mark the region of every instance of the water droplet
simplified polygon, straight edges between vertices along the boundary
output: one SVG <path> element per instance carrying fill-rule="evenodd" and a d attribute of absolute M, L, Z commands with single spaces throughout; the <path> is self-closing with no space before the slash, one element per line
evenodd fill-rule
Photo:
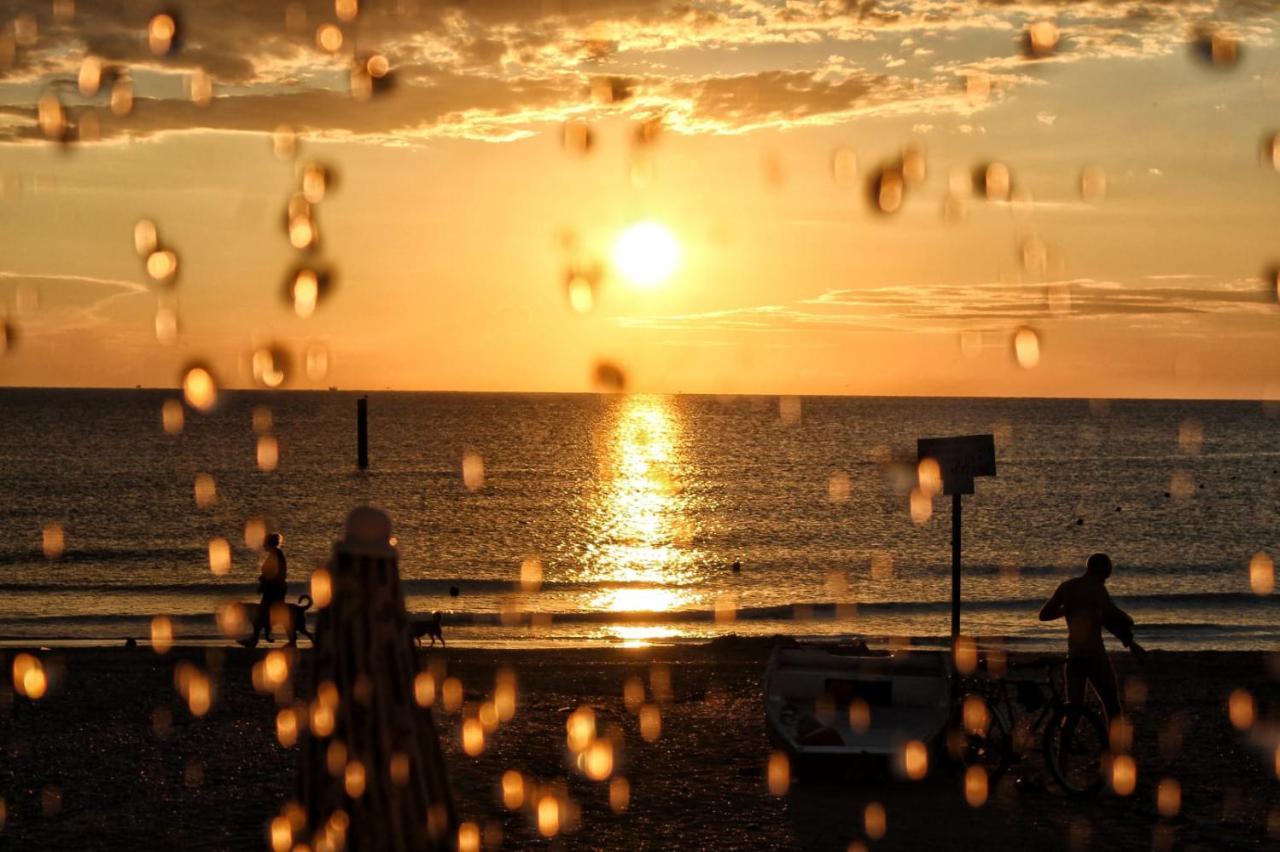
<path fill-rule="evenodd" d="M 146 262 L 147 275 L 157 282 L 165 284 L 172 283 L 176 276 L 178 269 L 178 258 L 172 250 L 162 249 L 151 252 L 147 257 Z"/>
<path fill-rule="evenodd" d="M 791 781 L 791 771 L 790 762 L 786 754 L 781 751 L 773 751 L 768 758 L 766 773 L 767 785 L 770 794 L 776 796 L 783 796 L 788 792 Z"/>
<path fill-rule="evenodd" d="M 318 48 L 329 53 L 336 53 L 343 45 L 344 37 L 340 28 L 330 23 L 324 23 L 317 28 L 315 39 Z"/>
<path fill-rule="evenodd" d="M 214 95 L 213 78 L 202 69 L 195 69 L 186 80 L 188 94 L 192 102 L 201 107 L 208 106 L 212 101 Z"/>
<path fill-rule="evenodd" d="M 830 474 L 828 481 L 828 499 L 834 503 L 845 503 L 850 499 L 851 489 L 851 480 L 847 473 L 839 470 Z"/>
<path fill-rule="evenodd" d="M 1189 42 L 1193 56 L 1205 63 L 1222 70 L 1232 70 L 1240 61 L 1242 48 L 1237 39 L 1232 35 L 1208 25 L 1202 25 L 1193 30 Z"/>
<path fill-rule="evenodd" d="M 296 249 L 305 250 L 315 247 L 318 237 L 316 225 L 309 214 L 304 214 L 291 217 L 288 223 L 288 237 L 291 245 Z"/>
<path fill-rule="evenodd" d="M 978 70 L 965 72 L 965 94 L 970 103 L 979 104 L 987 100 L 990 95 L 992 87 L 989 73 Z"/>
<path fill-rule="evenodd" d="M 616 776 L 610 781 L 609 792 L 609 800 L 611 809 L 616 813 L 621 813 L 629 809 L 630 795 L 630 784 L 626 778 L 621 776 Z"/>
<path fill-rule="evenodd" d="M 212 475 L 205 473 L 198 473 L 194 481 L 194 498 L 198 508 L 210 508 L 217 500 L 216 488 L 216 481 Z"/>
<path fill-rule="evenodd" d="M 45 558 L 51 560 L 61 559 L 65 549 L 65 537 L 62 525 L 55 522 L 50 522 L 43 525 L 42 530 L 42 548 Z"/>
<path fill-rule="evenodd" d="M 133 234 L 135 250 L 139 257 L 147 258 L 158 248 L 158 231 L 156 225 L 151 220 L 143 219 L 135 223 Z"/>
<path fill-rule="evenodd" d="M 872 174 L 868 182 L 868 190 L 872 207 L 876 211 L 886 214 L 896 213 L 901 207 L 905 192 L 905 182 L 899 167 L 882 167 Z"/>
<path fill-rule="evenodd" d="M 77 76 L 77 82 L 80 93 L 86 98 L 95 96 L 99 90 L 104 76 L 104 68 L 102 60 L 98 57 L 90 55 L 85 57 L 82 61 Z"/>
<path fill-rule="evenodd" d="M 975 808 L 980 807 L 987 801 L 989 784 L 987 772 L 982 766 L 971 766 L 966 769 L 965 776 L 965 797 L 968 805 Z"/>
<path fill-rule="evenodd" d="M 918 487 L 911 490 L 909 500 L 909 511 L 913 522 L 919 525 L 929 522 L 933 512 L 932 498 Z"/>
<path fill-rule="evenodd" d="M 206 413 L 210 412 L 217 403 L 218 393 L 218 384 L 210 368 L 200 364 L 194 364 L 189 366 L 183 371 L 182 386 L 184 397 L 189 405 L 199 411 Z"/>
<path fill-rule="evenodd" d="M 297 137 L 292 127 L 286 124 L 278 124 L 271 135 L 273 153 L 276 158 L 283 161 L 290 160 L 295 156 L 297 148 Z"/>
<path fill-rule="evenodd" d="M 376 53 L 369 56 L 365 61 L 364 65 L 367 72 L 371 78 L 378 80 L 387 77 L 391 70 L 390 62 L 387 57 L 381 54 Z"/>
<path fill-rule="evenodd" d="M 274 471 L 279 465 L 279 445 L 277 439 L 271 435 L 263 435 L 258 438 L 256 449 L 256 459 L 259 469 L 265 472 Z"/>
<path fill-rule="evenodd" d="M 1177 780 L 1169 777 L 1161 778 L 1157 788 L 1157 808 L 1161 816 L 1171 819 L 1177 816 L 1181 808 L 1181 786 Z"/>
<path fill-rule="evenodd" d="M 906 185 L 914 186 L 924 182 L 926 175 L 926 163 L 923 145 L 917 141 L 912 141 L 904 148 L 901 161 L 901 172 Z"/>
<path fill-rule="evenodd" d="M 1251 558 L 1249 566 L 1250 587 L 1253 593 L 1259 595 L 1271 595 L 1275 589 L 1275 568 L 1273 559 L 1265 552 L 1258 552 Z"/>
<path fill-rule="evenodd" d="M 1104 199 L 1107 191 L 1107 179 L 1104 171 L 1101 167 L 1091 165 L 1084 168 L 1080 176 L 1080 193 L 1083 200 L 1087 202 L 1094 203 Z"/>
<path fill-rule="evenodd" d="M 332 290 L 334 277 L 330 269 L 307 266 L 302 266 L 294 269 L 286 279 L 284 293 L 285 302 L 291 305 L 297 316 L 304 319 L 313 315 L 315 311 L 329 296 Z"/>
<path fill-rule="evenodd" d="M 584 314 L 591 312 L 595 302 L 595 292 L 600 273 L 598 266 L 585 271 L 578 268 L 570 268 L 566 274 L 566 295 L 569 306 L 575 313 Z"/>
<path fill-rule="evenodd" d="M 345 22 L 349 23 L 355 20 L 359 12 L 359 4 L 358 0 L 335 0 L 334 4 L 336 17 Z"/>
<path fill-rule="evenodd" d="M 14 37 L 17 44 L 24 47 L 32 47 L 38 39 L 38 23 L 34 14 L 24 12 L 17 15 L 13 20 L 12 24 Z"/>
<path fill-rule="evenodd" d="M 1114 792 L 1118 795 L 1124 797 L 1132 794 L 1136 788 L 1137 772 L 1136 763 L 1132 756 L 1125 754 L 1115 755 L 1112 761 L 1111 772 L 1111 785 Z"/>
<path fill-rule="evenodd" d="M 37 104 L 37 120 L 42 132 L 47 139 L 60 142 L 65 139 L 67 128 L 66 113 L 57 95 L 50 91 L 42 95 Z"/>
<path fill-rule="evenodd" d="M 117 116 L 126 116 L 132 111 L 134 103 L 134 94 L 132 81 L 128 76 L 121 76 L 112 87 L 110 97 L 110 110 Z"/>
<path fill-rule="evenodd" d="M 864 830 L 870 840 L 879 840 L 884 837 L 887 827 L 887 815 L 884 806 L 878 802 L 873 802 L 868 804 L 864 810 Z"/>
<path fill-rule="evenodd" d="M 543 565 L 537 557 L 527 557 L 522 561 L 520 569 L 520 586 L 523 591 L 532 593 L 540 590 L 543 582 Z"/>
<path fill-rule="evenodd" d="M 208 544 L 208 558 L 211 572 L 216 576 L 224 576 L 230 572 L 231 566 L 231 548 L 229 542 L 224 538 L 212 538 Z"/>
<path fill-rule="evenodd" d="M 800 397 L 790 396 L 779 397 L 778 403 L 779 415 L 781 422 L 785 425 L 794 425 L 800 422 L 802 414 L 802 403 Z"/>
<path fill-rule="evenodd" d="M 323 344 L 313 343 L 307 346 L 305 357 L 305 368 L 308 378 L 314 382 L 322 381 L 327 377 L 330 362 L 328 350 Z"/>
<path fill-rule="evenodd" d="M 6 355 L 13 348 L 17 338 L 17 334 L 16 329 L 11 322 L 5 319 L 0 319 L 0 356 Z"/>
<path fill-rule="evenodd" d="M 283 347 L 273 344 L 259 347 L 253 351 L 251 360 L 252 374 L 255 381 L 261 386 L 267 388 L 278 388 L 287 382 L 290 369 L 290 357 L 288 353 Z"/>
<path fill-rule="evenodd" d="M 466 451 L 463 456 L 461 466 L 463 482 L 468 491 L 475 491 L 484 487 L 485 477 L 485 467 L 483 458 L 479 453 L 472 451 Z"/>
<path fill-rule="evenodd" d="M 849 147 L 840 147 L 833 153 L 831 167 L 833 180 L 838 187 L 845 188 L 852 188 L 856 186 L 857 172 L 857 154 Z"/>
<path fill-rule="evenodd" d="M 620 367 L 608 362 L 600 361 L 595 365 L 593 376 L 594 386 L 598 392 L 609 393 L 623 393 L 626 388 L 626 375 Z"/>
<path fill-rule="evenodd" d="M 1016 330 L 1013 336 L 1013 354 L 1018 365 L 1025 369 L 1031 369 L 1038 365 L 1040 358 L 1040 352 L 1041 346 L 1039 336 L 1034 329 L 1025 326 Z"/>
<path fill-rule="evenodd" d="M 162 427 L 167 434 L 177 434 L 182 431 L 184 424 L 184 412 L 181 402 L 176 399 L 166 399 L 162 405 Z"/>
<path fill-rule="evenodd" d="M 172 648 L 174 635 L 172 623 L 169 618 L 162 616 L 156 616 L 151 620 L 150 631 L 152 648 L 158 654 L 166 654 Z"/>
<path fill-rule="evenodd" d="M 1268 132 L 1260 145 L 1260 163 L 1266 168 L 1280 171 L 1280 133 Z"/>
<path fill-rule="evenodd" d="M 979 166 L 974 172 L 974 191 L 991 201 L 999 201 L 1008 200 L 1011 194 L 1012 182 L 1011 175 L 1008 167 L 1001 163 L 993 163 Z"/>
<path fill-rule="evenodd" d="M 317 204 L 321 202 L 332 188 L 333 180 L 333 174 L 330 168 L 319 163 L 311 162 L 303 166 L 300 183 L 301 191 L 305 199 L 312 204 Z"/>
<path fill-rule="evenodd" d="M 1052 55 L 1059 46 L 1060 38 L 1060 32 L 1055 22 L 1048 20 L 1041 20 L 1028 25 L 1024 32 L 1023 43 L 1025 57 L 1032 59 L 1041 59 Z"/>
<path fill-rule="evenodd" d="M 1043 239 L 1036 235 L 1031 235 L 1022 240 L 1020 248 L 1020 257 L 1023 269 L 1029 275 L 1035 278 L 1042 278 L 1047 270 L 1049 259 L 1049 248 Z"/>
<path fill-rule="evenodd" d="M 159 56 L 164 56 L 177 49 L 178 43 L 178 25 L 173 16 L 167 13 L 161 13 L 152 17 L 148 25 L 148 44 L 151 52 Z"/>
<path fill-rule="evenodd" d="M 563 126 L 561 134 L 561 142 L 564 149 L 571 154 L 582 155 L 589 153 L 594 143 L 594 136 L 589 126 L 583 121 L 575 119 L 567 121 Z"/>

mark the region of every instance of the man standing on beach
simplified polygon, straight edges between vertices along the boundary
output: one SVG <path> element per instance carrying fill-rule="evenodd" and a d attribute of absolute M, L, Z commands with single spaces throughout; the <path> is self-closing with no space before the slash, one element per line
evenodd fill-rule
<path fill-rule="evenodd" d="M 255 634 L 258 629 L 264 629 L 266 641 L 271 642 L 272 608 L 283 603 L 287 594 L 287 560 L 281 548 L 282 536 L 278 533 L 270 533 L 264 539 L 265 556 L 261 564 L 258 589 L 261 594 L 259 613 L 260 624 L 255 626 Z"/>
<path fill-rule="evenodd" d="M 1103 704 L 1109 721 L 1119 716 L 1122 712 L 1117 689 L 1116 678 L 1104 645 L 1102 631 L 1104 627 L 1135 653 L 1142 651 L 1133 640 L 1133 619 L 1113 603 L 1105 585 L 1112 570 L 1111 559 L 1105 553 L 1095 553 L 1087 559 L 1085 575 L 1064 581 L 1039 612 L 1040 621 L 1051 621 L 1065 616 L 1068 624 L 1068 657 L 1066 668 L 1067 702 L 1078 706 L 1084 704 L 1086 683 L 1092 684 Z"/>

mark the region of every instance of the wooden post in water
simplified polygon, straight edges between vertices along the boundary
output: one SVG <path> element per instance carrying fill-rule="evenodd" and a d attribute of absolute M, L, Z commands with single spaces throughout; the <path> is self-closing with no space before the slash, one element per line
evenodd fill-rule
<path fill-rule="evenodd" d="M 358 453 L 358 468 L 365 471 L 368 466 L 368 397 L 364 396 L 357 401 L 357 431 Z"/>
<path fill-rule="evenodd" d="M 310 716 L 300 758 L 298 780 L 299 801 L 307 815 L 307 828 L 298 835 L 312 841 L 312 848 L 344 848 L 358 852 L 408 852 L 412 850 L 454 850 L 457 822 L 447 775 L 431 711 L 415 701 L 416 666 L 388 515 L 367 505 L 353 510 L 347 518 L 345 538 L 335 545 L 329 568 L 332 578 L 332 602 L 319 611 L 308 709 Z"/>

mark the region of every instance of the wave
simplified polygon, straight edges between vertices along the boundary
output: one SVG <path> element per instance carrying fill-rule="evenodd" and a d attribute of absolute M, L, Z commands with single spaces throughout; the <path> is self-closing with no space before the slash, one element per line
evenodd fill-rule
<path fill-rule="evenodd" d="M 256 593 L 256 581 L 200 581 L 187 583 L 126 583 L 54 582 L 42 583 L 22 582 L 0 583 L 0 594 L 31 593 L 37 594 L 68 593 L 137 595 L 141 596 L 183 594 L 229 594 L 252 595 Z M 409 596 L 448 595 L 455 586 L 461 595 L 468 593 L 496 593 L 519 592 L 521 588 L 518 581 L 497 579 L 434 579 L 413 578 L 400 580 L 402 591 Z M 668 589 L 693 588 L 688 585 L 668 582 L 609 580 L 595 581 L 545 581 L 541 585 L 542 591 L 586 591 L 612 589 Z M 305 590 L 303 583 L 294 583 L 290 586 L 300 592 Z"/>

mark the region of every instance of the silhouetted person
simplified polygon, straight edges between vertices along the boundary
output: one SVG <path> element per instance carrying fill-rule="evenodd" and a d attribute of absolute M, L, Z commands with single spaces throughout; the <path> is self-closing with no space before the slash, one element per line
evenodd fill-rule
<path fill-rule="evenodd" d="M 258 630 L 264 630 L 266 641 L 271 642 L 271 609 L 283 603 L 287 593 L 287 560 L 281 548 L 282 536 L 277 533 L 270 533 L 264 539 L 264 556 L 260 569 L 258 587 L 261 597 L 258 615 L 260 621 L 255 627 L 255 638 Z"/>
<path fill-rule="evenodd" d="M 1082 707 L 1085 697 L 1086 683 L 1091 683 L 1102 702 L 1109 721 L 1122 712 L 1118 694 L 1115 674 L 1105 649 L 1102 634 L 1103 627 L 1121 640 L 1125 647 L 1141 654 L 1141 648 L 1133 640 L 1133 619 L 1113 604 L 1105 584 L 1112 571 L 1111 559 L 1104 553 L 1096 553 L 1088 558 L 1084 575 L 1064 581 L 1045 604 L 1039 614 L 1040 621 L 1050 621 L 1065 616 L 1068 624 L 1068 658 L 1066 666 L 1067 699 L 1070 704 Z"/>

